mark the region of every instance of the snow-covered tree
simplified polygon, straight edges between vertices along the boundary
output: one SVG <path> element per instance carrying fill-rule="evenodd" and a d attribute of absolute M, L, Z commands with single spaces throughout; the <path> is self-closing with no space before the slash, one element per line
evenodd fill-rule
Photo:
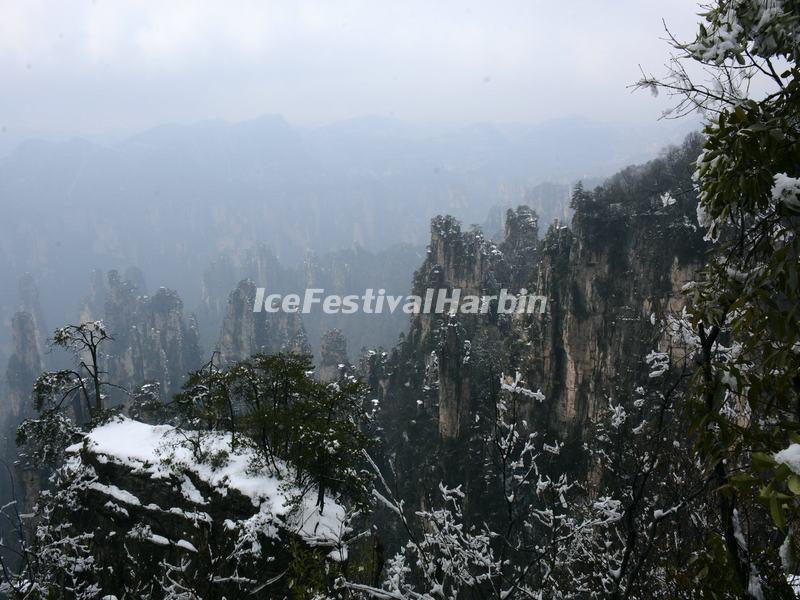
<path fill-rule="evenodd" d="M 541 439 L 521 417 L 520 403 L 543 400 L 542 393 L 525 388 L 518 375 L 514 378 L 501 378 L 494 419 L 482 439 L 486 461 L 483 466 L 489 495 L 473 501 L 481 504 L 480 517 L 465 514 L 464 504 L 467 499 L 461 485 L 452 488 L 440 482 L 438 496 L 430 499 L 430 507 L 415 511 L 396 495 L 395 489 L 372 462 L 379 483 L 373 493 L 379 505 L 399 521 L 403 535 L 399 550 L 387 565 L 383 585 L 378 587 L 355 581 L 341 582 L 344 587 L 364 597 L 404 600 L 479 598 L 602 598 L 607 593 L 601 582 L 613 579 L 608 564 L 610 555 L 606 541 L 613 525 L 621 518 L 620 503 L 610 498 L 592 498 L 583 487 L 563 473 L 549 474 L 559 462 L 561 442 Z"/>
<path fill-rule="evenodd" d="M 369 496 L 367 489 L 369 480 L 359 467 L 362 449 L 366 447 L 367 440 L 362 430 L 366 415 L 364 385 L 350 373 L 343 373 L 338 381 L 329 384 L 312 379 L 313 367 L 310 356 L 280 353 L 273 355 L 257 355 L 224 368 L 217 366 L 213 360 L 201 369 L 189 375 L 183 392 L 176 396 L 176 404 L 183 417 L 184 428 L 223 431 L 230 433 L 232 447 L 242 444 L 256 448 L 265 465 L 274 464 L 276 459 L 291 461 L 298 486 L 317 489 L 319 507 L 324 508 L 324 500 L 328 492 L 345 494 L 352 502 L 361 502 Z"/>
<path fill-rule="evenodd" d="M 800 3 L 794 0 L 720 0 L 706 6 L 696 38 L 686 44 L 671 38 L 675 52 L 666 78 L 644 77 L 638 85 L 675 94 L 678 100 L 674 116 L 697 110 L 706 116 L 704 149 L 697 163 L 698 219 L 714 245 L 709 264 L 698 281 L 687 290 L 691 299 L 690 327 L 697 339 L 692 392 L 685 396 L 700 462 L 709 475 L 716 503 L 715 518 L 695 546 L 695 559 L 700 568 L 695 586 L 717 596 L 776 597 L 787 592 L 785 580 L 797 572 L 786 558 L 797 545 L 794 533 L 800 505 L 786 473 L 774 473 L 774 456 L 797 436 L 800 413 L 800 238 L 800 89 L 797 60 L 800 53 Z M 773 525 L 764 527 L 763 511 L 771 513 Z"/>
<path fill-rule="evenodd" d="M 25 420 L 17 429 L 17 444 L 24 448 L 25 457 L 36 465 L 57 466 L 61 462 L 63 448 L 79 434 L 82 426 L 102 420 L 106 415 L 104 400 L 110 388 L 123 389 L 106 379 L 102 366 L 104 344 L 112 338 L 100 320 L 76 325 L 67 325 L 56 330 L 51 343 L 54 348 L 61 348 L 68 351 L 74 364 L 71 368 L 42 373 L 35 381 L 33 391 L 34 406 L 39 413 L 37 417 Z"/>

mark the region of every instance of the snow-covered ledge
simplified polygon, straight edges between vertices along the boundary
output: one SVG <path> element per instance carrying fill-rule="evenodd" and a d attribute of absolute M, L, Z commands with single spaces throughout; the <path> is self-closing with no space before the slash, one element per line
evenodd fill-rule
<path fill-rule="evenodd" d="M 322 515 L 316 504 L 316 492 L 303 494 L 292 485 L 290 466 L 279 462 L 269 471 L 254 469 L 255 459 L 254 451 L 240 445 L 232 451 L 230 433 L 183 431 L 167 425 L 150 425 L 120 416 L 88 433 L 82 442 L 68 448 L 70 468 L 80 470 L 110 464 L 125 468 L 138 477 L 169 482 L 175 490 L 176 506 L 160 506 L 142 501 L 136 494 L 100 477 L 88 483 L 88 490 L 108 496 L 107 508 L 126 515 L 130 509 L 158 511 L 175 514 L 186 513 L 186 509 L 176 507 L 189 505 L 194 508 L 190 516 L 203 521 L 213 518 L 205 510 L 216 494 L 218 503 L 223 505 L 232 493 L 249 498 L 253 506 L 253 514 L 244 520 L 225 519 L 225 529 L 277 538 L 281 531 L 297 535 L 309 545 L 331 547 L 330 558 L 334 560 L 347 559 L 343 540 L 347 531 L 344 508 L 331 497 L 326 500 Z M 192 544 L 186 540 L 171 540 L 150 531 L 137 533 L 149 537 L 154 544 L 178 546 L 191 551 Z M 189 439 L 199 442 L 205 455 L 221 457 L 213 461 L 198 461 L 193 454 Z"/>

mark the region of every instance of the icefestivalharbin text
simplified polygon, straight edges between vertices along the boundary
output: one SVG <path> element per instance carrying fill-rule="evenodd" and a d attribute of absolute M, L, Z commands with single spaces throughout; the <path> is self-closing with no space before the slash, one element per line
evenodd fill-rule
<path fill-rule="evenodd" d="M 304 294 L 287 294 L 267 293 L 266 288 L 258 287 L 256 293 L 252 311 L 275 313 L 280 312 L 309 314 L 317 305 L 326 314 L 353 314 L 359 312 L 367 314 L 393 313 L 398 310 L 408 314 L 442 314 L 446 313 L 477 314 L 487 314 L 493 305 L 497 314 L 526 313 L 543 315 L 547 307 L 547 297 L 539 295 L 532 295 L 523 287 L 516 295 L 503 288 L 497 295 L 462 295 L 460 289 L 427 289 L 424 296 L 400 296 L 386 295 L 385 289 L 366 289 L 363 295 L 325 295 L 325 289 L 313 288 L 305 290 Z"/>

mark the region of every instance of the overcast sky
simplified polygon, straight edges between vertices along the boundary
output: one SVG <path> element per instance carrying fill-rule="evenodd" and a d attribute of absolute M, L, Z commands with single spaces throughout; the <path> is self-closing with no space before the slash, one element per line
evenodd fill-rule
<path fill-rule="evenodd" d="M 625 88 L 637 78 L 639 65 L 659 73 L 669 51 L 663 39 L 662 17 L 679 36 L 692 36 L 696 23 L 697 3 L 689 0 L 498 0 L 475 2 L 469 0 L 277 2 L 161 2 L 0 0 L 0 130 L 12 137 L 28 133 L 92 135 L 133 131 L 168 122 L 182 123 L 215 118 L 243 120 L 267 113 L 279 113 L 298 125 L 322 123 L 364 115 L 388 115 L 411 121 L 450 121 L 539 122 L 547 119 L 579 115 L 604 121 L 653 122 L 667 105 L 667 100 Z"/>

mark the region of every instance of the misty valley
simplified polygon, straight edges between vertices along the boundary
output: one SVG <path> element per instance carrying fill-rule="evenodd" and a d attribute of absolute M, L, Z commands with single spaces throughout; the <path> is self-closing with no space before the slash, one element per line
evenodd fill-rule
<path fill-rule="evenodd" d="M 522 2 L 495 9 L 475 3 L 392 8 L 387 2 L 354 7 L 190 4 L 174 9 L 128 3 L 67 9 L 8 3 L 0 32 L 0 69 L 16 90 L 0 108 L 0 205 L 0 597 L 12 600 L 227 600 L 253 598 L 332 600 L 792 599 L 800 594 L 800 57 L 800 3 L 794 0 L 718 0 L 707 4 L 540 9 L 534 20 Z M 554 81 L 617 75 L 594 67 L 606 60 L 635 67 L 622 96 L 599 87 L 597 100 L 542 88 L 539 96 L 509 75 L 528 68 L 517 51 L 534 35 L 555 36 L 572 21 L 576 53 L 560 52 Z M 665 66 L 652 73 L 616 46 L 620 22 L 639 47 L 644 34 L 633 32 L 656 15 L 668 34 L 657 43 Z M 143 96 L 90 87 L 117 69 Z M 463 89 L 456 58 L 463 55 L 479 65 L 472 99 Z M 174 112 L 164 92 L 208 90 Z M 407 114 L 386 100 L 401 83 L 425 88 L 404 96 Z M 608 52 L 579 46 L 585 18 Z M 56 103 L 76 121 L 71 131 L 49 109 Z M 457 100 L 436 84 L 445 66 Z M 666 25 L 667 16 L 689 26 L 682 38 Z M 639 118 L 648 102 L 662 107 L 656 118 Z M 538 109 L 516 114 L 518 95 Z M 370 74 L 353 85 L 348 68 Z"/>

